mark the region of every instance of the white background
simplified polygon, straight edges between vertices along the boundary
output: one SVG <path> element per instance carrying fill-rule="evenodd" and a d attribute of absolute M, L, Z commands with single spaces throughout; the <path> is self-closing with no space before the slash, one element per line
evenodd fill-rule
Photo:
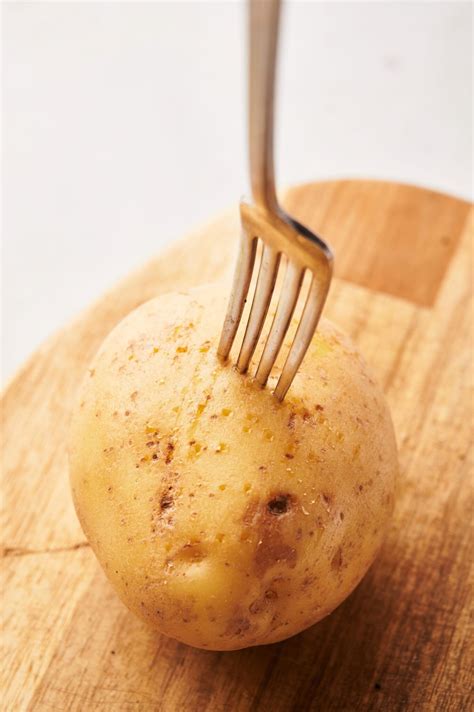
<path fill-rule="evenodd" d="M 246 192 L 244 6 L 222 0 L 218 2 L 96 3 L 4 3 L 3 8 L 3 339 L 3 378 L 8 377 L 43 339 L 120 278 L 172 240 L 236 201 Z M 277 169 L 279 185 L 308 180 L 352 176 L 385 178 L 420 184 L 466 197 L 472 194 L 471 153 L 471 8 L 468 2 L 349 2 L 288 2 L 285 9 L 281 50 L 277 137 Z"/>

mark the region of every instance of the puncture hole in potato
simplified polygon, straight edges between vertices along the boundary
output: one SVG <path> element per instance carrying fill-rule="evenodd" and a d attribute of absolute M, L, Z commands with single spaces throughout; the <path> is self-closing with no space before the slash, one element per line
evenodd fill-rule
<path fill-rule="evenodd" d="M 269 501 L 267 507 L 270 514 L 277 516 L 282 515 L 288 512 L 291 506 L 291 499 L 290 495 L 282 494 L 274 497 Z"/>

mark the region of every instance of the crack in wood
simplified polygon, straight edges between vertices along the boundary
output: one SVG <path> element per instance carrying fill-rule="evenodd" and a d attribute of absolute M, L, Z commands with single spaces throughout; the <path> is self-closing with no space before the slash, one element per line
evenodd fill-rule
<path fill-rule="evenodd" d="M 18 557 L 41 554 L 52 554 L 78 550 L 90 546 L 90 544 L 86 541 L 84 541 L 68 546 L 46 549 L 31 549 L 20 547 L 4 547 L 1 551 L 1 558 L 14 557 Z"/>

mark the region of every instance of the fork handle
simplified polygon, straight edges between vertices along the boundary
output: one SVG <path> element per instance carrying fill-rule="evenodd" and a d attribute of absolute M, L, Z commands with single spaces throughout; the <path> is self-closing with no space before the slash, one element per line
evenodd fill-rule
<path fill-rule="evenodd" d="M 280 0 L 249 0 L 249 146 L 250 176 L 253 198 L 257 205 L 271 212 L 278 212 L 278 205 L 275 188 L 273 153 L 275 72 L 280 8 Z"/>

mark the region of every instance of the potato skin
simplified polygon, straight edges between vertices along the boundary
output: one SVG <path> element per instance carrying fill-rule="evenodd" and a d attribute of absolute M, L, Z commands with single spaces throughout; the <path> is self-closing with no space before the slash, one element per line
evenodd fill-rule
<path fill-rule="evenodd" d="M 344 600 L 363 577 L 379 549 L 392 509 L 397 463 L 396 445 L 388 407 L 355 347 L 330 322 L 323 320 L 284 403 L 216 359 L 216 349 L 228 295 L 222 286 L 207 286 L 185 293 L 166 295 L 148 302 L 127 316 L 106 339 L 87 373 L 71 425 L 70 476 L 76 510 L 88 540 L 123 602 L 158 631 L 193 646 L 217 650 L 229 650 L 280 641 L 319 621 Z"/>

